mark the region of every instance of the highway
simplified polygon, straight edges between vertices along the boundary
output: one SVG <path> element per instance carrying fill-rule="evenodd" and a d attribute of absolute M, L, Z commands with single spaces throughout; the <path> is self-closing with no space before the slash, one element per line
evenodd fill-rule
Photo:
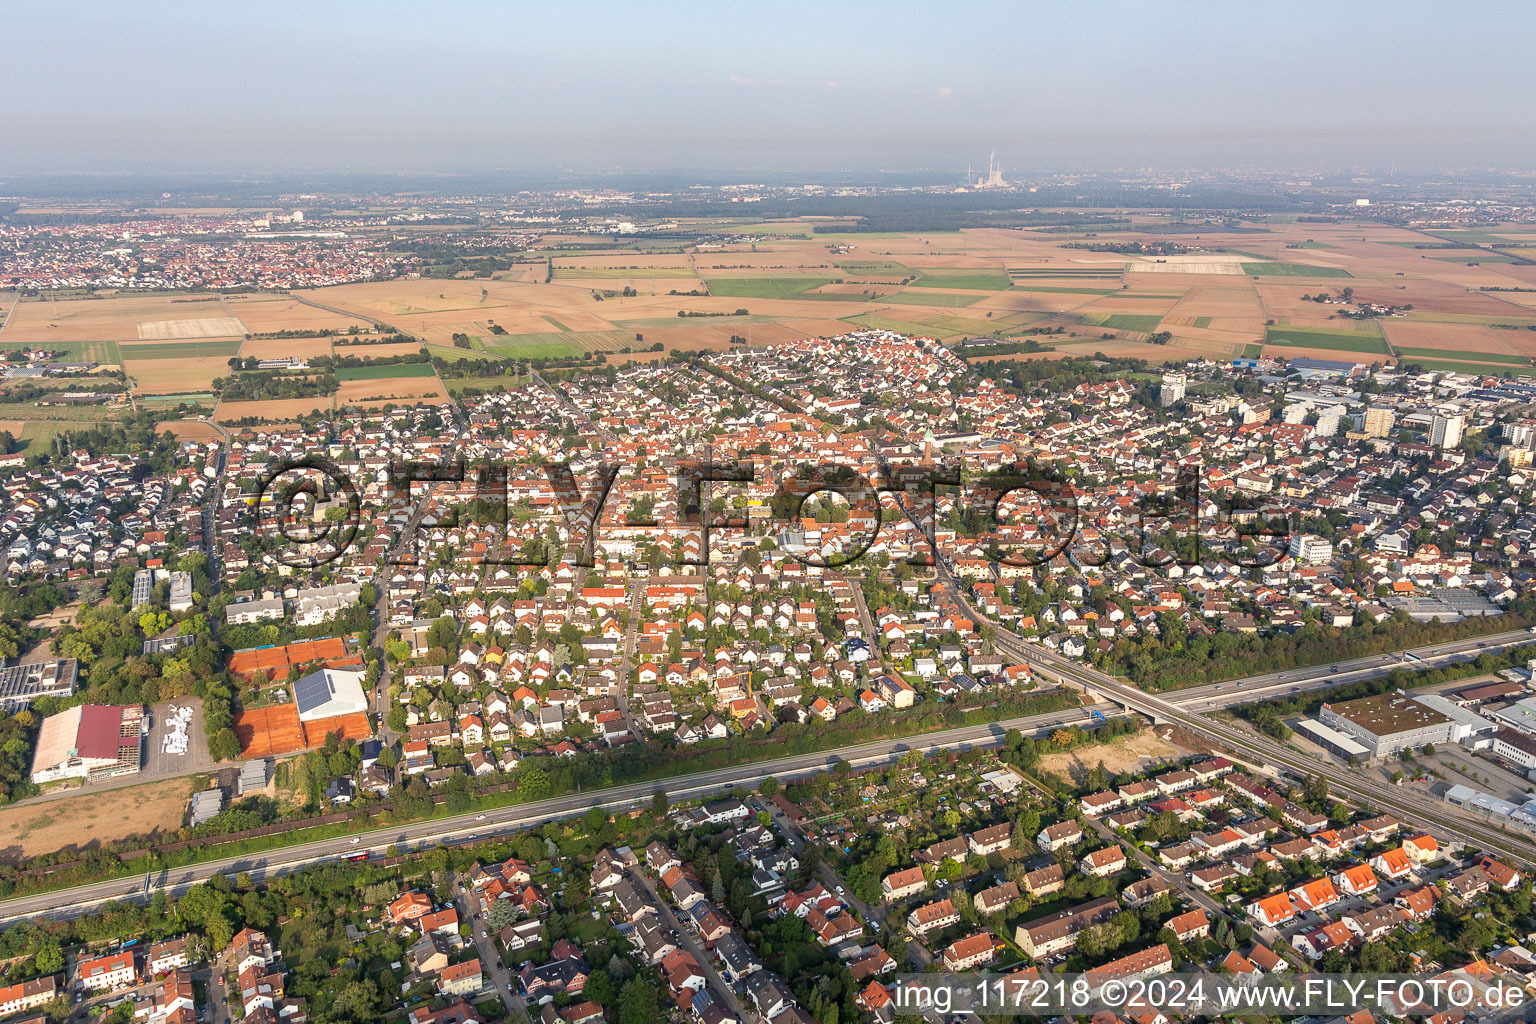
<path fill-rule="evenodd" d="M 1001 630 L 995 644 L 1001 652 L 1055 672 L 1059 678 L 1108 696 L 1116 703 L 1162 722 L 1174 723 L 1249 762 L 1289 772 L 1299 778 L 1310 774 L 1325 777 L 1333 795 L 1398 815 L 1411 822 L 1434 821 L 1436 833 L 1475 847 L 1510 855 L 1521 862 L 1536 863 L 1536 838 L 1519 831 L 1500 829 L 1456 806 L 1374 780 L 1360 771 L 1336 764 L 1332 759 L 1310 757 L 1264 736 L 1252 735 L 1205 714 L 1218 700 L 1225 704 L 1244 703 L 1265 692 L 1264 687 L 1247 688 L 1240 680 L 1222 697 L 1195 694 L 1195 711 L 1186 690 L 1178 701 L 1144 691 L 1036 645 L 1025 643 Z M 1305 679 L 1279 685 L 1315 687 L 1338 681 L 1344 673 L 1312 674 Z M 1350 670 L 1348 681 L 1390 671 L 1391 664 Z M 1493 651 L 1493 640 L 1472 641 L 1473 650 L 1480 641 Z M 1448 655 L 1443 647 L 1440 661 Z"/>
<path fill-rule="evenodd" d="M 594 805 L 621 810 L 648 802 L 654 791 L 664 789 L 674 800 L 728 791 L 738 785 L 754 785 L 769 774 L 783 779 L 828 770 L 840 760 L 857 767 L 889 762 L 912 750 L 923 752 L 1000 745 L 1007 730 L 1015 727 L 1028 734 L 1045 734 L 1062 726 L 1086 724 L 1091 709 L 1081 708 L 957 728 L 906 738 L 877 740 L 854 746 L 705 771 L 673 778 L 615 787 L 596 793 L 578 793 L 520 805 L 370 831 L 353 837 L 319 840 L 261 853 L 232 857 L 156 872 L 151 885 L 176 896 L 217 873 L 233 876 L 246 871 L 257 881 L 290 873 L 302 867 L 367 851 L 380 855 L 392 844 L 403 851 L 430 847 L 446 841 L 473 841 L 524 830 L 552 820 L 578 816 Z M 72 918 L 107 900 L 144 896 L 144 875 L 134 875 L 0 902 L 0 922 L 37 917 Z M 1094 706 L 1102 713 L 1114 713 L 1112 704 Z"/>
<path fill-rule="evenodd" d="M 828 769 L 840 759 L 856 767 L 891 761 L 912 749 L 924 752 L 997 745 L 1010 727 L 1038 736 L 1064 726 L 1085 724 L 1092 710 L 1114 715 L 1120 706 L 1180 726 L 1257 765 L 1325 776 L 1335 794 L 1400 814 L 1410 821 L 1434 821 L 1440 833 L 1478 847 L 1502 851 L 1526 862 L 1536 862 L 1536 838 L 1498 828 L 1454 806 L 1371 781 L 1362 774 L 1206 717 L 1207 713 L 1243 703 L 1376 677 L 1399 667 L 1435 667 L 1536 640 L 1525 629 L 1412 650 L 1423 664 L 1404 662 L 1402 651 L 1329 665 L 1271 673 L 1178 691 L 1165 697 L 1147 693 L 995 626 L 997 651 L 1032 665 L 1045 680 L 1089 691 L 1100 699 L 1084 708 L 847 747 L 607 789 L 598 794 L 574 794 L 516 806 L 369 832 L 353 837 L 310 842 L 260 854 L 227 858 L 164 871 L 154 883 L 175 895 L 219 872 L 231 876 L 246 871 L 259 880 L 366 850 L 379 854 L 392 844 L 405 851 L 445 842 L 483 839 L 583 813 L 590 807 L 625 808 L 647 801 L 658 788 L 683 798 L 725 791 L 739 785 L 753 785 L 767 775 L 790 777 Z M 143 895 L 143 877 L 137 875 L 0 902 L 0 922 L 29 917 L 71 917 L 111 899 Z M 941 562 L 940 570 L 956 594 L 962 593 Z"/>
<path fill-rule="evenodd" d="M 1067 725 L 1085 725 L 1090 710 L 1115 715 L 1117 704 L 1181 726 L 1258 765 L 1285 768 L 1296 774 L 1323 774 L 1334 792 L 1399 814 L 1412 821 L 1435 821 L 1438 832 L 1480 847 L 1503 850 L 1526 862 L 1536 862 L 1536 843 L 1519 833 L 1501 831 L 1445 802 L 1416 799 L 1406 791 L 1371 782 L 1358 773 L 1203 717 L 1204 713 L 1248 702 L 1375 677 L 1403 665 L 1401 653 L 1373 656 L 1326 666 L 1273 673 L 1178 691 L 1165 697 L 1149 694 L 997 628 L 997 650 L 1033 665 L 1045 680 L 1086 689 L 1111 698 L 1084 708 L 859 745 L 608 789 L 599 794 L 576 794 L 490 811 L 440 819 L 365 833 L 355 845 L 350 837 L 307 843 L 259 854 L 228 858 L 163 871 L 156 885 L 177 894 L 217 873 L 272 877 L 366 850 L 379 854 L 392 844 L 404 850 L 486 838 L 581 814 L 595 803 L 613 810 L 646 802 L 657 788 L 681 798 L 725 791 L 739 785 L 753 785 L 767 775 L 790 777 L 828 769 L 840 759 L 858 767 L 890 761 L 911 750 L 929 751 L 997 745 L 1009 727 L 1039 735 Z M 0 922 L 26 917 L 71 917 L 110 899 L 142 895 L 143 876 L 132 876 L 0 902 Z M 1536 639 L 1523 629 L 1460 642 L 1421 647 L 1412 652 L 1432 668 L 1485 651 L 1494 652 Z"/>
<path fill-rule="evenodd" d="M 1445 644 L 1436 644 L 1324 666 L 1271 673 L 1184 690 L 1167 697 L 1150 693 L 1037 644 L 1029 643 L 975 609 L 965 595 L 965 588 L 942 553 L 935 551 L 934 565 L 937 578 L 976 622 L 992 625 L 997 652 L 1032 665 L 1051 681 L 1074 686 L 1162 723 L 1172 723 L 1253 765 L 1303 778 L 1310 774 L 1325 778 L 1334 796 L 1382 811 L 1390 811 L 1411 822 L 1434 821 L 1437 834 L 1479 848 L 1510 856 L 1520 863 L 1536 863 L 1536 837 L 1515 829 L 1504 829 L 1457 806 L 1372 779 L 1361 770 L 1341 766 L 1329 758 L 1310 756 L 1261 735 L 1248 733 L 1208 714 L 1223 707 L 1385 675 L 1395 667 L 1428 668 L 1469 659 L 1482 650 L 1493 652 L 1536 639 L 1525 629 Z M 898 503 L 910 521 L 921 531 L 925 523 L 897 496 Z"/>

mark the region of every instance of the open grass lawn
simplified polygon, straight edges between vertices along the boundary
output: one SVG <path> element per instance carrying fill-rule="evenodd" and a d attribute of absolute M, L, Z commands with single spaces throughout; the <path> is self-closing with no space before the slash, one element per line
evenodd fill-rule
<path fill-rule="evenodd" d="M 1428 370 L 1449 371 L 1461 373 L 1503 377 L 1536 377 L 1536 367 L 1528 366 L 1516 366 L 1505 364 L 1433 360 L 1404 357 L 1404 362 L 1411 362 Z"/>
<path fill-rule="evenodd" d="M 811 276 L 759 277 L 711 278 L 706 280 L 711 296 L 773 299 L 777 298 L 808 297 L 804 293 L 832 282 L 832 278 Z M 848 301 L 848 297 L 835 295 L 827 297 Z"/>
<path fill-rule="evenodd" d="M 1385 339 L 1376 334 L 1360 332 L 1332 331 L 1324 329 L 1283 326 L 1271 326 L 1266 328 L 1265 345 L 1335 350 L 1349 352 L 1376 353 L 1390 355 L 1391 351 Z"/>
<path fill-rule="evenodd" d="M 358 367 L 347 367 L 336 369 L 335 375 L 339 381 L 405 377 L 431 377 L 436 373 L 430 363 L 405 363 L 403 364 L 375 364 Z"/>
<path fill-rule="evenodd" d="M 1257 343 L 1252 343 L 1244 345 L 1242 356 L 1246 358 L 1256 359 L 1261 357 L 1263 346 Z"/>
<path fill-rule="evenodd" d="M 924 270 L 915 282 L 911 282 L 911 287 L 918 288 L 966 289 L 992 291 L 1001 290 L 1011 287 L 1008 273 L 1004 271 L 982 270 L 963 270 Z"/>
<path fill-rule="evenodd" d="M 1336 278 L 1348 278 L 1353 277 L 1349 272 L 1340 268 L 1314 266 L 1302 264 L 1274 262 L 1245 262 L 1241 264 L 1243 272 L 1251 276 L 1265 277 Z"/>
<path fill-rule="evenodd" d="M 636 342 L 633 331 L 612 330 L 612 331 L 553 333 L 514 335 L 487 335 L 482 338 L 483 349 L 488 353 L 509 358 L 543 358 L 579 356 L 588 351 L 614 351 L 627 345 L 642 347 L 644 343 Z"/>

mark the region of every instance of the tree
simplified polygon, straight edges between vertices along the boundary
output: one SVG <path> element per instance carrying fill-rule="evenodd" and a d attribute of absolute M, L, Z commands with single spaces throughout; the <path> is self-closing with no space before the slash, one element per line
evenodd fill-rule
<path fill-rule="evenodd" d="M 516 920 L 519 912 L 513 901 L 504 899 L 497 899 L 491 901 L 485 912 L 485 921 L 490 930 L 497 931 Z"/>
<path fill-rule="evenodd" d="M 378 1020 L 382 1007 L 378 986 L 370 978 L 359 981 L 353 981 L 343 987 L 332 1004 L 332 1016 L 337 1019 L 354 1021 L 364 1024 Z"/>
<path fill-rule="evenodd" d="M 667 792 L 663 789 L 658 789 L 653 795 L 651 803 L 651 815 L 658 820 L 664 819 L 667 815 L 669 810 L 669 800 Z"/>
<path fill-rule="evenodd" d="M 633 978 L 625 983 L 618 994 L 616 1024 L 650 1024 L 662 1018 L 656 987 L 638 978 Z"/>
<path fill-rule="evenodd" d="M 1321 807 L 1327 799 L 1329 794 L 1328 782 L 1323 776 L 1309 773 L 1304 785 L 1304 798 L 1310 803 Z"/>

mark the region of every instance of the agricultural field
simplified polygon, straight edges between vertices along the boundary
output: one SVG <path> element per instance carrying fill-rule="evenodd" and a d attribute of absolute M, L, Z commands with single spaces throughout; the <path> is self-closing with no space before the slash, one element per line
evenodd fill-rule
<path fill-rule="evenodd" d="M 1341 268 L 1317 266 L 1291 263 L 1271 262 L 1245 262 L 1240 265 L 1244 273 L 1257 277 L 1339 278 L 1345 278 L 1353 276 L 1349 272 Z"/>
<path fill-rule="evenodd" d="M 1060 351 L 1020 354 L 1016 358 L 1059 358 L 1062 352 L 1132 355 L 1153 362 L 1263 354 L 1383 362 L 1394 359 L 1514 372 L 1535 357 L 1536 290 L 1535 266 L 1494 260 L 1478 249 L 1434 249 L 1439 245 L 1531 244 L 1528 229 L 1498 228 L 1427 233 L 1373 222 L 1299 223 L 1293 218 L 1254 219 L 1235 231 L 1215 222 L 1181 233 L 1164 212 L 1117 212 L 1114 223 L 1085 219 L 1077 229 L 982 228 L 957 231 L 815 233 L 816 227 L 854 225 L 849 218 L 782 219 L 756 224 L 717 217 L 678 225 L 680 231 L 709 230 L 743 239 L 696 250 L 669 238 L 550 235 L 512 267 L 489 278 L 421 278 L 336 286 L 284 294 L 196 295 L 98 293 L 21 299 L 0 333 L 0 350 L 40 346 L 64 359 L 124 368 L 140 402 L 201 401 L 230 358 L 391 357 L 428 349 L 434 358 L 582 359 L 599 352 L 610 364 L 655 359 L 673 350 L 706 351 L 877 327 L 938 338 L 1019 337 L 1031 326 L 1063 329 L 1040 341 Z M 274 403 L 222 403 L 218 420 L 332 409 L 339 402 L 440 401 L 446 392 L 427 366 L 403 365 L 342 370 L 343 395 Z M 42 424 L 113 416 L 111 409 L 52 411 L 24 406 L 9 411 L 35 438 L 57 428 Z M 1340 316 L 1346 286 L 1356 300 L 1398 306 L 1405 315 L 1359 322 Z M 1122 243 L 1172 242 L 1168 255 L 1112 251 Z M 358 344 L 392 330 L 410 336 L 406 342 Z M 1170 332 L 1167 345 L 1149 345 L 1147 334 Z M 278 338 L 271 334 L 322 332 L 321 338 Z M 453 391 L 490 383 L 450 382 Z"/>
<path fill-rule="evenodd" d="M 1364 331 L 1344 331 L 1319 328 L 1288 326 L 1271 326 L 1266 329 L 1264 343 L 1267 348 L 1300 348 L 1338 352 L 1390 355 L 1391 349 L 1384 338 L 1377 333 L 1368 333 Z"/>
<path fill-rule="evenodd" d="M 420 377 L 435 377 L 435 371 L 430 363 L 403 363 L 399 364 L 377 364 L 358 367 L 342 367 L 335 370 L 334 374 L 339 381 L 347 381 Z"/>

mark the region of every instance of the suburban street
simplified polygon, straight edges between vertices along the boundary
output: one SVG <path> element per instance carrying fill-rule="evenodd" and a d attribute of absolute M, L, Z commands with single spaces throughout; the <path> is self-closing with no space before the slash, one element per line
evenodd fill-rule
<path fill-rule="evenodd" d="M 481 962 L 483 977 L 490 979 L 490 987 L 494 989 L 513 1018 L 517 1020 L 530 1020 L 527 1007 L 519 993 L 519 987 L 510 970 L 502 963 L 499 948 L 483 916 L 476 920 L 476 915 L 483 915 L 484 906 L 477 893 L 455 872 L 450 872 L 450 884 L 461 920 L 471 924 L 476 948 Z"/>
<path fill-rule="evenodd" d="M 733 988 L 720 975 L 713 958 L 704 947 L 697 934 L 679 921 L 671 906 L 662 896 L 649 872 L 642 867 L 629 872 L 646 891 L 652 904 L 656 907 L 662 923 L 676 937 L 680 946 L 688 951 L 697 961 L 705 975 L 707 986 L 713 998 L 730 1007 L 738 1020 L 746 1020 L 745 1010 Z"/>

